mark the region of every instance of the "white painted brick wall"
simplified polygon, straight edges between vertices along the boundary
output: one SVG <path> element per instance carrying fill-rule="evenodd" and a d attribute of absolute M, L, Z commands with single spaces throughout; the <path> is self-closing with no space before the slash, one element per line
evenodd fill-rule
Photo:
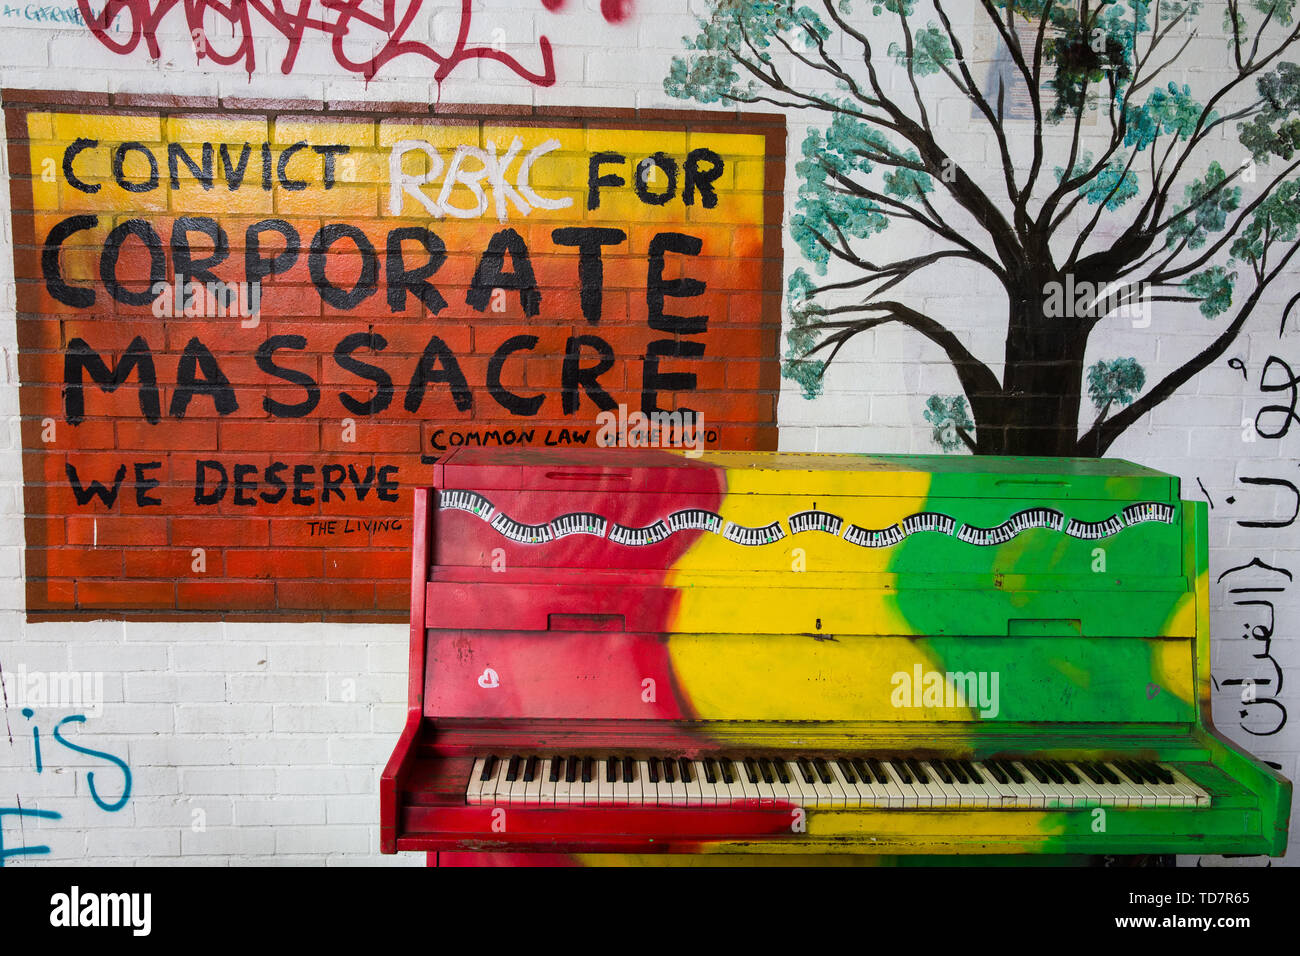
<path fill-rule="evenodd" d="M 0 735 L 0 806 L 20 796 L 24 806 L 58 812 L 62 819 L 26 822 L 57 862 L 126 865 L 142 862 L 220 866 L 250 862 L 420 865 L 420 855 L 381 859 L 377 852 L 378 774 L 404 720 L 407 632 L 403 625 L 28 623 L 23 619 L 21 482 L 11 241 L 7 210 L 0 218 L 0 460 L 0 667 L 101 672 L 108 701 L 101 716 L 67 730 L 70 739 L 125 759 L 133 772 L 131 800 L 117 813 L 96 808 L 85 771 L 94 767 L 101 796 L 112 802 L 122 790 L 116 769 L 56 747 L 46 716 L 40 716 L 45 772 L 34 773 L 31 722 L 11 709 L 4 714 L 13 744 Z M 0 86 L 235 97 L 512 103 L 548 105 L 695 108 L 662 92 L 667 66 L 705 7 L 702 0 L 664 0 L 622 27 L 604 24 L 590 0 L 553 15 L 524 0 L 485 0 L 473 37 L 490 43 L 494 27 L 526 66 L 537 63 L 536 40 L 547 35 L 555 47 L 556 85 L 536 88 L 498 65 L 471 60 L 437 89 L 427 62 L 396 60 L 368 84 L 337 67 L 324 37 L 308 37 L 291 76 L 279 72 L 286 44 L 274 28 L 255 20 L 257 71 L 197 64 L 177 9 L 162 25 L 163 58 L 112 55 L 82 29 L 0 21 Z M 1298 285 L 1293 279 L 1277 289 L 1231 352 L 1247 363 L 1249 382 L 1220 362 L 1116 442 L 1110 453 L 1171 471 L 1183 478 L 1185 497 L 1199 497 L 1198 477 L 1213 501 L 1211 578 L 1254 557 L 1300 572 L 1300 551 L 1294 534 L 1242 529 L 1236 522 L 1258 510 L 1281 514 L 1289 506 L 1242 485 L 1245 476 L 1296 477 L 1300 427 L 1282 441 L 1243 442 L 1241 423 L 1280 395 L 1262 396 L 1255 387 L 1269 354 L 1300 362 L 1300 322 L 1279 340 L 1276 317 Z M 827 377 L 825 395 L 811 403 L 785 382 L 779 402 L 782 447 L 792 450 L 934 452 L 922 410 L 927 394 L 957 391 L 956 376 L 939 351 L 918 337 L 892 328 L 859 337 Z M 943 317 L 1000 374 L 1006 308 L 982 270 L 954 270 L 946 282 L 910 291 Z M 1158 311 L 1147 331 L 1118 325 L 1093 339 L 1096 356 L 1139 355 L 1153 380 L 1208 343 L 1213 323 L 1163 321 Z M 972 176 L 997 182 L 998 150 L 964 98 L 943 94 L 931 115 L 951 129 L 952 154 Z M 1215 693 L 1222 730 L 1296 774 L 1300 720 L 1275 737 L 1255 738 L 1238 726 L 1232 695 Z M 1300 715 L 1300 590 L 1297 586 L 1279 599 L 1276 654 L 1288 663 L 1286 701 Z M 1216 661 L 1236 663 L 1223 652 L 1238 639 L 1240 611 L 1218 592 L 1213 613 Z M 787 211 L 794 204 L 797 161 L 808 116 L 790 115 Z M 1223 58 L 1206 46 L 1196 60 L 1212 70 Z M 1226 139 L 1221 149 L 1225 166 L 1236 165 L 1239 149 Z M 802 262 L 789 237 L 785 239 L 787 273 Z M 955 23 L 971 24 L 975 7 L 957 5 Z M 885 81 L 898 88 L 902 74 L 886 70 Z M 432 17 L 417 37 L 433 37 Z"/>

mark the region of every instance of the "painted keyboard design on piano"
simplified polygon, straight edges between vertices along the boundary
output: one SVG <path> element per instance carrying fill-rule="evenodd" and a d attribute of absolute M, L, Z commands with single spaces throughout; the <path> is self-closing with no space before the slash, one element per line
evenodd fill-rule
<path fill-rule="evenodd" d="M 715 755 L 701 758 L 604 755 L 516 755 L 477 757 L 465 790 L 468 805 L 655 807 L 704 806 L 796 806 L 821 809 L 887 808 L 1030 809 L 1108 807 L 1202 807 L 1210 805 L 1210 795 L 1173 765 L 1133 759 L 1060 760 L 1033 756 L 996 757 L 977 761 L 937 757 L 859 756 Z"/>
<path fill-rule="evenodd" d="M 1172 525 L 1176 514 L 1172 505 L 1146 501 L 1127 506 L 1119 513 L 1097 522 L 1075 520 L 1052 508 L 1031 508 L 1020 511 L 992 528 L 958 522 L 954 517 L 938 512 L 918 512 L 884 528 L 865 528 L 833 513 L 817 510 L 800 511 L 787 517 L 788 533 L 779 519 L 763 526 L 743 526 L 707 509 L 682 509 L 643 527 L 628 526 L 591 512 L 567 513 L 539 525 L 524 524 L 497 510 L 484 495 L 464 490 L 441 491 L 438 509 L 463 511 L 481 518 L 509 540 L 525 544 L 539 544 L 576 534 L 607 538 L 617 544 L 636 547 L 658 544 L 679 531 L 707 531 L 743 546 L 764 546 L 801 533 L 825 533 L 864 548 L 893 547 L 911 535 L 921 533 L 943 534 L 977 546 L 998 546 L 1031 529 L 1048 529 L 1083 540 L 1097 540 L 1115 535 L 1127 527 L 1154 521 Z"/>

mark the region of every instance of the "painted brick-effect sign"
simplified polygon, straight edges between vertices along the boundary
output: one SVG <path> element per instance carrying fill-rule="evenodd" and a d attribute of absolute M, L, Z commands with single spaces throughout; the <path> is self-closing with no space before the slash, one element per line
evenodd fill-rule
<path fill-rule="evenodd" d="M 69 94 L 23 94 L 8 105 L 25 480 L 27 607 L 32 618 L 119 616 L 400 619 L 408 603 L 410 487 L 429 484 L 436 457 L 455 446 L 671 444 L 775 449 L 784 120 L 665 112 L 543 115 L 491 108 L 447 117 L 392 108 L 384 114 L 245 104 L 210 112 L 139 107 L 131 101 L 75 105 Z"/>

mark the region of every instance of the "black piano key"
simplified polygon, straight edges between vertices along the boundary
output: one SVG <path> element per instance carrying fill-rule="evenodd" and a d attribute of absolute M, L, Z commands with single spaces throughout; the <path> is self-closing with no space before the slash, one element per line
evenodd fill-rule
<path fill-rule="evenodd" d="M 579 761 L 581 759 L 575 756 L 569 756 L 566 761 L 565 782 L 570 784 L 576 781 Z"/>
<path fill-rule="evenodd" d="M 1076 785 L 1080 782 L 1079 778 L 1067 763 L 1061 761 L 1057 761 L 1053 763 L 1057 770 L 1069 784 Z"/>
<path fill-rule="evenodd" d="M 824 758 L 817 757 L 813 759 L 813 764 L 819 778 L 824 785 L 830 785 L 833 781 L 833 777 L 827 764 Z"/>
<path fill-rule="evenodd" d="M 496 756 L 491 755 L 486 758 L 483 769 L 480 776 L 480 781 L 488 781 L 494 776 L 497 760 Z"/>
<path fill-rule="evenodd" d="M 983 764 L 985 768 L 993 777 L 996 783 L 1007 785 L 1009 779 L 1006 773 L 998 766 L 996 761 L 990 760 L 984 760 Z"/>
<path fill-rule="evenodd" d="M 1144 775 L 1149 785 L 1159 785 L 1160 781 L 1157 775 L 1151 771 L 1149 763 L 1145 761 L 1135 760 L 1133 763 L 1134 767 Z"/>
<path fill-rule="evenodd" d="M 743 762 L 749 783 L 756 784 L 759 779 L 759 771 L 756 763 L 754 759 L 750 757 L 745 757 Z"/>
<path fill-rule="evenodd" d="M 691 783 L 693 779 L 691 771 L 690 761 L 683 757 L 678 759 L 678 767 L 683 783 Z"/>
<path fill-rule="evenodd" d="M 1141 785 L 1147 785 L 1148 781 L 1145 774 L 1131 761 L 1115 761 L 1116 765 L 1131 782 Z"/>
<path fill-rule="evenodd" d="M 852 766 L 848 760 L 844 758 L 839 758 L 836 762 L 842 774 L 847 782 L 851 784 L 856 784 L 858 780 L 857 776 Z M 869 782 L 865 780 L 862 782 Z"/>
<path fill-rule="evenodd" d="M 524 774 L 524 782 L 532 782 L 536 777 L 536 772 L 538 764 L 538 758 L 534 756 L 527 757 Z"/>
<path fill-rule="evenodd" d="M 606 758 L 606 769 L 605 782 L 612 783 L 618 782 L 618 766 L 619 762 L 617 757 Z"/>
<path fill-rule="evenodd" d="M 1167 767 L 1154 763 L 1150 764 L 1152 772 L 1156 774 L 1158 778 L 1162 783 L 1171 785 L 1175 783 L 1175 778 Z"/>
<path fill-rule="evenodd" d="M 595 759 L 589 756 L 582 759 L 581 780 L 584 784 L 592 782 L 595 768 Z"/>
<path fill-rule="evenodd" d="M 1094 764 L 1088 761 L 1076 761 L 1076 764 L 1094 784 L 1104 784 L 1105 779 Z"/>
<path fill-rule="evenodd" d="M 813 784 L 815 779 L 813 768 L 807 757 L 799 757 L 797 763 L 805 783 Z"/>
<path fill-rule="evenodd" d="M 649 783 L 658 784 L 660 777 L 659 759 L 655 757 L 650 757 L 647 762 Z"/>
<path fill-rule="evenodd" d="M 873 776 L 864 758 L 852 758 L 851 762 L 862 782 L 870 785 L 873 781 Z"/>
<path fill-rule="evenodd" d="M 625 783 L 632 783 L 636 782 L 636 761 L 630 757 L 623 757 L 623 779 Z"/>
<path fill-rule="evenodd" d="M 1060 784 L 1064 783 L 1064 777 L 1052 767 L 1050 761 L 1038 761 L 1039 766 L 1046 775 L 1048 779 L 1051 783 Z"/>
<path fill-rule="evenodd" d="M 774 768 L 770 759 L 766 757 L 760 757 L 758 760 L 759 769 L 764 783 L 772 785 L 776 780 Z"/>
<path fill-rule="evenodd" d="M 1050 778 L 1046 773 L 1045 769 L 1040 766 L 1037 761 L 1025 759 L 1021 761 L 1022 765 L 1026 767 L 1034 777 L 1036 782 L 1040 784 L 1045 784 L 1051 782 Z"/>
<path fill-rule="evenodd" d="M 717 782 L 716 764 L 713 758 L 707 758 L 703 761 L 705 781 L 714 786 Z"/>
<path fill-rule="evenodd" d="M 773 764 L 778 782 L 784 785 L 788 785 L 791 780 L 788 770 L 788 764 L 784 759 L 778 758 L 773 758 Z"/>
<path fill-rule="evenodd" d="M 879 759 L 875 758 L 868 758 L 866 762 L 869 770 L 874 774 L 876 784 L 888 784 L 890 781 L 886 770 Z"/>
<path fill-rule="evenodd" d="M 908 766 L 918 783 L 925 785 L 929 783 L 929 777 L 919 760 L 910 757 L 906 762 Z"/>
<path fill-rule="evenodd" d="M 909 785 L 914 781 L 906 762 L 902 761 L 895 761 L 894 766 L 900 777 L 902 783 Z"/>
<path fill-rule="evenodd" d="M 506 777 L 507 782 L 514 782 L 517 778 L 521 759 L 519 755 L 512 755 L 508 763 Z"/>
<path fill-rule="evenodd" d="M 552 758 L 549 771 L 549 782 L 558 782 L 562 768 L 563 758 L 557 755 Z"/>
<path fill-rule="evenodd" d="M 1115 785 L 1119 783 L 1119 778 L 1111 767 L 1105 761 L 1096 761 L 1093 765 L 1098 774 L 1100 774 L 1106 784 Z"/>
<path fill-rule="evenodd" d="M 724 784 L 731 786 L 735 781 L 733 770 L 731 758 L 723 757 L 718 760 L 720 771 Z"/>
<path fill-rule="evenodd" d="M 1001 764 L 1013 783 L 1018 785 L 1025 783 L 1025 778 L 1018 768 L 1011 760 L 1001 762 Z"/>
<path fill-rule="evenodd" d="M 972 762 L 968 761 L 962 761 L 961 764 L 963 769 L 972 782 L 976 784 L 984 784 L 984 779 Z"/>

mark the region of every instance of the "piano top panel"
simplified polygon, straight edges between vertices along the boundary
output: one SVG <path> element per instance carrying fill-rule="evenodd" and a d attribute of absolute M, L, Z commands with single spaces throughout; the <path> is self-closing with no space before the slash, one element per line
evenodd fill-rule
<path fill-rule="evenodd" d="M 696 493 L 773 493 L 798 489 L 802 494 L 868 497 L 925 497 L 1015 498 L 1177 502 L 1180 481 L 1173 476 L 1118 459 L 792 453 L 706 452 L 695 458 L 684 452 L 646 449 L 457 449 L 444 457 L 438 465 L 438 487 L 477 490 L 609 490 Z"/>

